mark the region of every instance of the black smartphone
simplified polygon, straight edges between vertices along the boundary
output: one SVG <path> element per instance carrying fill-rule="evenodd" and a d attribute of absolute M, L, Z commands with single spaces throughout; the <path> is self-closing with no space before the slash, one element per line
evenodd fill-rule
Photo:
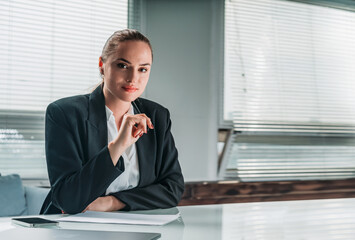
<path fill-rule="evenodd" d="M 34 227 L 51 226 L 58 226 L 58 222 L 56 221 L 48 220 L 43 218 L 35 217 L 29 218 L 12 218 L 12 223 L 23 226 L 30 227 Z"/>

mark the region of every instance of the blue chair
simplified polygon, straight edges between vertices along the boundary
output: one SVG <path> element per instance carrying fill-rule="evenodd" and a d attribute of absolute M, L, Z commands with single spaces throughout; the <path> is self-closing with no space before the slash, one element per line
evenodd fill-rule
<path fill-rule="evenodd" d="M 16 174 L 11 174 L 13 175 L 0 176 L 0 217 L 9 216 L 37 215 L 40 211 L 40 209 L 49 191 L 49 188 L 44 188 L 28 186 L 23 186 L 20 176 Z"/>

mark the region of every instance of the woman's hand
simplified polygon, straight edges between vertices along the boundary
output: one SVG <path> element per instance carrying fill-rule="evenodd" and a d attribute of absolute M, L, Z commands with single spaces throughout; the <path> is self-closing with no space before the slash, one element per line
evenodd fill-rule
<path fill-rule="evenodd" d="M 145 133 L 147 133 L 147 124 L 150 129 L 154 129 L 151 120 L 144 114 L 138 114 L 134 115 L 126 114 L 123 117 L 121 125 L 119 129 L 118 135 L 116 139 L 114 141 L 118 142 L 126 148 L 127 148 L 138 140 L 140 136 L 141 136 Z"/>
<path fill-rule="evenodd" d="M 150 129 L 154 128 L 152 123 L 150 119 L 144 114 L 138 114 L 134 115 L 126 114 L 123 117 L 121 125 L 119 129 L 118 135 L 116 139 L 109 143 L 108 147 L 109 149 L 110 155 L 114 165 L 116 165 L 119 158 L 127 148 L 137 141 L 144 133 L 147 133 L 147 125 Z"/>
<path fill-rule="evenodd" d="M 115 211 L 122 209 L 126 206 L 125 204 L 113 196 L 103 196 L 105 197 L 100 197 L 95 200 L 87 206 L 85 210 L 82 212 L 89 211 L 100 211 L 104 212 Z"/>

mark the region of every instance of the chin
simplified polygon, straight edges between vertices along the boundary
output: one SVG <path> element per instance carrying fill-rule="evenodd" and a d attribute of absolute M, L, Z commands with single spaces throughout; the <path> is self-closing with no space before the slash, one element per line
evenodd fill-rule
<path fill-rule="evenodd" d="M 139 96 L 140 95 L 133 95 L 129 96 L 121 96 L 120 99 L 126 102 L 131 102 L 136 100 Z"/>

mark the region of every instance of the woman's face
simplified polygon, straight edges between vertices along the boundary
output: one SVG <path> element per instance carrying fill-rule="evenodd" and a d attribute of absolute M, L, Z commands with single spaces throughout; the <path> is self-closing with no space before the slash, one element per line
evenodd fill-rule
<path fill-rule="evenodd" d="M 152 61 L 152 55 L 151 50 L 148 44 L 142 41 L 126 41 L 120 43 L 115 53 L 110 55 L 102 67 L 104 79 L 104 91 L 116 100 L 121 100 L 127 102 L 131 102 L 138 98 L 143 92 L 147 84 L 149 78 Z"/>

